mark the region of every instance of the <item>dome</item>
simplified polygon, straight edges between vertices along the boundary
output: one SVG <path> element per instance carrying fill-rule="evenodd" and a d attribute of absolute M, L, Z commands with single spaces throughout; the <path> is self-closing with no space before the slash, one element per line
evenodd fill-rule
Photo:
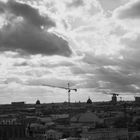
<path fill-rule="evenodd" d="M 89 98 L 88 97 L 87 104 L 92 104 L 92 100 Z"/>
<path fill-rule="evenodd" d="M 39 105 L 40 103 L 39 99 L 38 101 L 37 99 L 36 104 Z"/>

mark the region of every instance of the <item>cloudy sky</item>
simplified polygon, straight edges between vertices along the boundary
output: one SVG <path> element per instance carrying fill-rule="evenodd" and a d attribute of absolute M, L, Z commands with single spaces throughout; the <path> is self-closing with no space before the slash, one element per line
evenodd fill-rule
<path fill-rule="evenodd" d="M 67 91 L 63 89 L 49 87 L 40 85 L 46 84 L 65 87 L 69 81 L 72 88 L 77 88 L 78 92 L 71 91 L 71 99 L 73 102 L 78 101 L 86 101 L 89 97 L 94 101 L 110 100 L 111 96 L 103 93 L 119 92 L 124 100 L 133 100 L 135 96 L 139 96 L 140 90 L 140 38 L 140 0 L 58 0 L 8 0 L 0 0 L 0 103 L 9 103 L 13 101 L 24 101 L 28 103 L 34 103 L 38 98 L 42 103 L 49 102 L 62 102 L 67 101 Z"/>

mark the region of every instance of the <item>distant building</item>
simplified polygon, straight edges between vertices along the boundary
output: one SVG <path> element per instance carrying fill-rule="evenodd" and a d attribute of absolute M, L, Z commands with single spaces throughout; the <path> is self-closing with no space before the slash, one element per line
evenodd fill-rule
<path fill-rule="evenodd" d="M 25 125 L 37 122 L 38 120 L 39 119 L 35 116 L 26 116 L 26 117 L 19 119 L 19 123 L 20 122 Z"/>
<path fill-rule="evenodd" d="M 25 102 L 12 102 L 11 104 L 15 106 L 21 106 L 25 105 Z"/>
<path fill-rule="evenodd" d="M 49 131 L 48 128 L 45 126 L 41 124 L 36 123 L 32 123 L 28 129 L 27 132 L 28 136 L 38 140 L 60 140 L 62 137 L 62 133 L 58 131 L 50 129 Z"/>
<path fill-rule="evenodd" d="M 112 97 L 111 103 L 112 102 L 114 104 L 118 103 L 117 102 L 117 94 L 113 94 Z"/>
<path fill-rule="evenodd" d="M 17 124 L 17 119 L 16 118 L 9 115 L 0 115 L 0 125 L 10 125 Z"/>
<path fill-rule="evenodd" d="M 89 98 L 88 97 L 87 104 L 92 104 L 92 100 Z"/>
<path fill-rule="evenodd" d="M 140 97 L 135 97 L 135 102 L 140 104 Z"/>
<path fill-rule="evenodd" d="M 136 131 L 134 132 L 129 132 L 129 140 L 140 140 L 140 131 Z"/>
<path fill-rule="evenodd" d="M 45 140 L 60 140 L 62 137 L 62 133 L 54 130 L 48 130 L 47 132 L 46 130 L 44 137 L 45 135 Z"/>
<path fill-rule="evenodd" d="M 25 126 L 21 125 L 0 125 L 0 140 L 13 140 L 17 139 L 24 138 L 26 137 L 25 132 Z"/>
<path fill-rule="evenodd" d="M 61 140 L 87 140 L 85 139 L 79 138 L 69 137 L 68 138 L 60 139 Z"/>
<path fill-rule="evenodd" d="M 40 120 L 38 121 L 44 124 L 48 125 L 51 124 L 49 125 L 53 124 L 53 122 L 51 118 L 52 117 L 39 117 L 38 119 Z"/>
<path fill-rule="evenodd" d="M 36 105 L 40 105 L 40 100 L 37 100 L 36 103 Z"/>
<path fill-rule="evenodd" d="M 100 129 L 88 131 L 86 132 L 85 130 L 82 134 L 81 132 L 81 137 L 87 140 L 127 140 L 129 139 L 128 134 L 128 130 L 123 128 L 122 129 L 118 128 L 120 129 L 115 128 L 113 129 L 114 128 L 109 129 L 107 128 L 103 128 L 105 129 Z"/>
<path fill-rule="evenodd" d="M 95 113 L 88 111 L 85 113 L 79 114 L 72 117 L 70 121 L 72 126 L 88 126 L 95 127 L 97 123 L 98 124 L 102 123 L 102 120 L 99 118 L 98 117 Z"/>
<path fill-rule="evenodd" d="M 107 127 L 111 127 L 109 128 L 113 127 L 114 124 L 117 119 L 116 117 L 106 117 L 108 118 L 104 118 L 104 125 Z"/>
<path fill-rule="evenodd" d="M 61 119 L 65 119 L 69 118 L 69 114 L 53 114 L 51 115 L 50 115 L 53 120 Z"/>

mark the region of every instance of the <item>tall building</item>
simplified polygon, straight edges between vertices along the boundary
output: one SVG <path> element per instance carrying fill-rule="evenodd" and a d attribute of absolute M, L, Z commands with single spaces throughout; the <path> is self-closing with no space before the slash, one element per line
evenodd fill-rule
<path fill-rule="evenodd" d="M 117 102 L 117 96 L 118 95 L 114 94 L 113 93 L 111 102 L 114 104 L 118 103 Z"/>

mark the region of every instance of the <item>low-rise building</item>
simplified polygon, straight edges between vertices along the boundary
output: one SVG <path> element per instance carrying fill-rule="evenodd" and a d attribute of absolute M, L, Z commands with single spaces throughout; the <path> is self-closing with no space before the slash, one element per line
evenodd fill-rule
<path fill-rule="evenodd" d="M 94 112 L 88 111 L 86 113 L 78 114 L 72 117 L 70 121 L 72 126 L 87 126 L 96 127 L 96 124 L 100 124 L 103 123 L 103 120 L 98 117 Z"/>
<path fill-rule="evenodd" d="M 140 131 L 136 131 L 134 132 L 129 132 L 129 140 L 140 140 Z"/>
<path fill-rule="evenodd" d="M 17 139 L 24 138 L 26 137 L 25 130 L 26 129 L 24 125 L 14 125 L 16 124 L 11 125 L 7 124 L 9 125 L 0 125 L 0 140 L 9 140 L 9 139 L 13 140 Z"/>
<path fill-rule="evenodd" d="M 127 140 L 129 139 L 128 134 L 128 130 L 124 128 L 120 129 L 114 128 L 115 129 L 110 129 L 107 128 L 103 129 L 98 129 L 89 131 L 85 131 L 81 133 L 81 137 L 87 140 Z"/>

